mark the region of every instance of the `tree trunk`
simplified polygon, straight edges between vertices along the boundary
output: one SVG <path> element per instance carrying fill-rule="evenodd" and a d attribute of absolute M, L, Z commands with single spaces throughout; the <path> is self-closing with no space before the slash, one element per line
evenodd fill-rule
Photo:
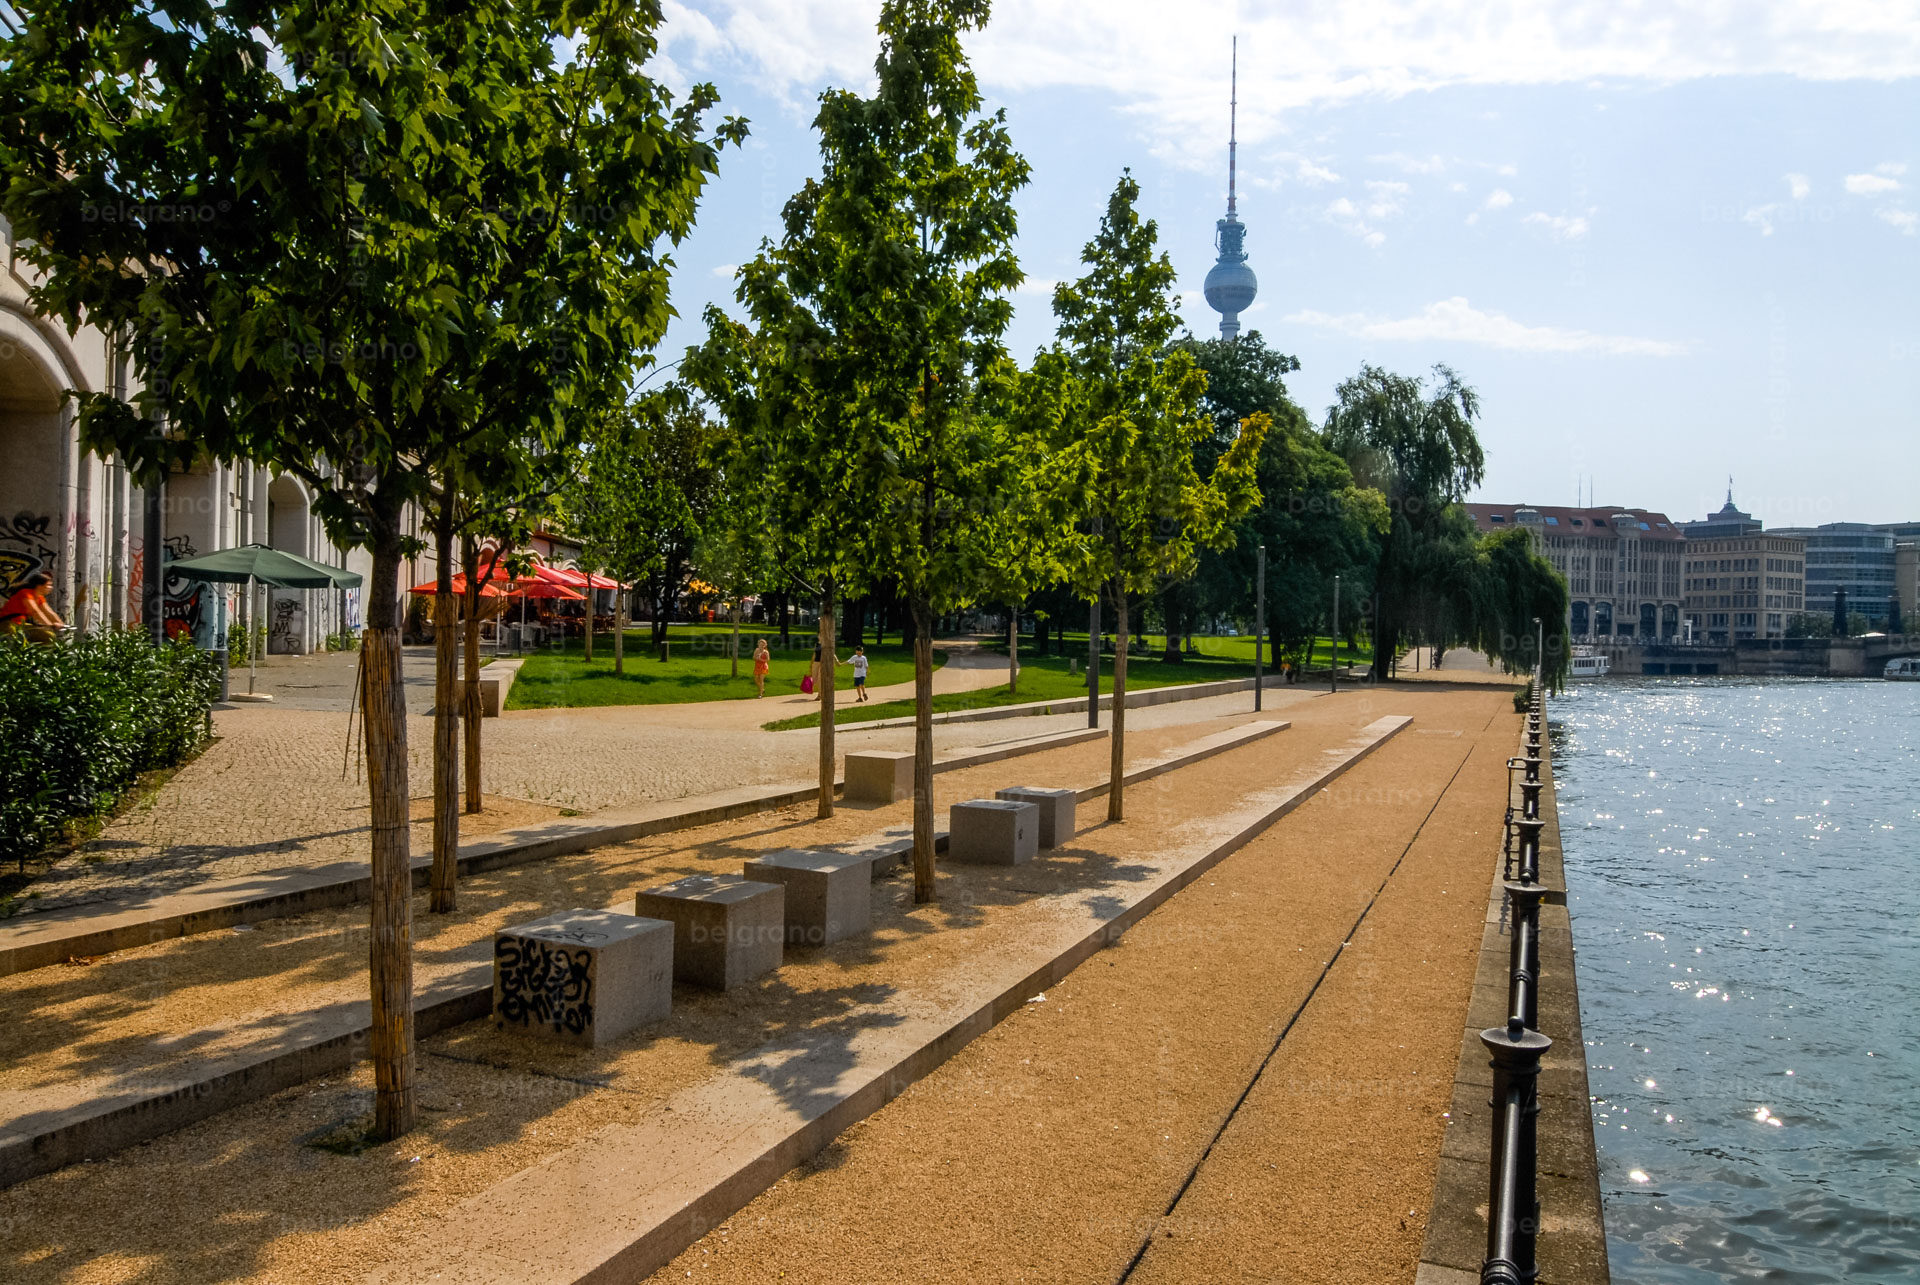
<path fill-rule="evenodd" d="M 436 548 L 438 567 L 434 605 L 435 653 L 435 695 L 433 737 L 433 828 L 429 910 L 435 914 L 454 911 L 459 831 L 459 711 L 457 701 L 458 655 L 458 622 L 452 586 L 453 536 L 453 494 L 449 487 L 436 516 Z"/>
<path fill-rule="evenodd" d="M 376 1082 L 373 1137 L 384 1142 L 407 1133 L 414 1124 L 413 1073 L 414 1042 L 406 716 L 398 604 L 398 581 L 401 559 L 397 514 L 375 514 L 376 533 L 362 662 L 363 731 L 368 760 L 371 824 L 370 1051 Z"/>
<path fill-rule="evenodd" d="M 1019 609 L 1017 604 L 1009 604 L 1008 615 L 1009 681 L 1008 688 L 1010 697 L 1016 695 L 1019 673 Z"/>
<path fill-rule="evenodd" d="M 463 566 L 467 576 L 464 629 L 464 688 L 462 705 L 465 757 L 465 810 L 469 815 L 482 812 L 481 742 L 483 709 L 480 687 L 480 644 L 478 548 L 474 538 L 463 537 Z"/>
<path fill-rule="evenodd" d="M 926 597 L 915 595 L 911 600 L 910 620 L 914 632 L 915 698 L 913 845 L 914 903 L 925 904 L 935 901 L 933 776 L 932 693 L 933 680 L 931 607 Z"/>
<path fill-rule="evenodd" d="M 821 707 L 819 730 L 819 785 L 817 816 L 822 819 L 834 816 L 835 750 L 834 657 L 838 640 L 834 628 L 835 601 L 833 579 L 826 577 L 821 597 L 817 636 L 821 659 L 816 679 Z"/>
<path fill-rule="evenodd" d="M 731 616 L 732 630 L 729 648 L 731 665 L 731 676 L 736 679 L 739 677 L 739 644 L 741 608 L 737 598 L 731 608 Z"/>
<path fill-rule="evenodd" d="M 1114 591 L 1116 610 L 1116 647 L 1113 670 L 1111 719 L 1110 778 L 1108 820 L 1115 823 L 1123 820 L 1123 808 L 1125 709 L 1129 618 L 1127 592 L 1123 581 L 1116 580 Z"/>

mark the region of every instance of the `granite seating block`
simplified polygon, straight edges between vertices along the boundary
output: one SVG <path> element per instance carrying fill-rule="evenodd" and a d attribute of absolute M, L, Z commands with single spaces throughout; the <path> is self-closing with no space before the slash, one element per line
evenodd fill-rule
<path fill-rule="evenodd" d="M 667 884 L 641 890 L 636 895 L 636 913 L 673 923 L 673 971 L 675 980 L 719 990 L 734 988 L 778 968 L 783 959 L 785 890 L 782 884 L 751 881 L 732 876 L 693 875 Z"/>
<path fill-rule="evenodd" d="M 865 853 L 846 853 L 807 849 L 781 849 L 746 863 L 743 873 L 747 879 L 784 885 L 785 947 L 819 947 L 870 930 L 873 857 Z"/>
<path fill-rule="evenodd" d="M 498 931 L 494 936 L 493 1021 L 497 1026 L 591 1047 L 604 1044 L 637 1027 L 665 1018 L 671 1011 L 675 929 L 673 923 L 601 910 L 573 909 Z"/>
<path fill-rule="evenodd" d="M 912 793 L 914 757 L 913 753 L 870 751 L 846 754 L 845 763 L 845 797 L 850 801 L 889 803 L 910 797 Z"/>
<path fill-rule="evenodd" d="M 951 807 L 949 857 L 955 861 L 980 864 L 1016 865 L 1031 861 L 1038 852 L 1039 829 L 1039 808 L 1035 803 L 996 799 L 982 799 L 955 804 Z"/>
<path fill-rule="evenodd" d="M 1044 850 L 1058 847 L 1070 840 L 1076 832 L 1076 814 L 1077 792 L 1073 790 L 1032 787 L 1014 787 L 997 791 L 995 798 L 1035 804 L 1039 810 L 1038 846 Z"/>

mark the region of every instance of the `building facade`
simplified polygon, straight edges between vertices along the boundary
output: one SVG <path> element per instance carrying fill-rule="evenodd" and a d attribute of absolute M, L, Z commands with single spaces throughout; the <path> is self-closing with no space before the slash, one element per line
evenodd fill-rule
<path fill-rule="evenodd" d="M 1681 634 L 1683 535 L 1663 513 L 1623 508 L 1469 504 L 1465 506 L 1481 533 L 1519 528 L 1532 534 L 1536 550 L 1568 580 L 1570 603 L 1567 631 L 1575 642 L 1645 642 L 1675 639 Z"/>
<path fill-rule="evenodd" d="M 1803 538 L 1806 550 L 1805 611 L 1831 614 L 1838 594 L 1844 590 L 1849 614 L 1857 613 L 1866 618 L 1871 628 L 1883 628 L 1890 618 L 1896 598 L 1896 533 L 1861 523 L 1838 522 L 1810 528 L 1783 528 L 1775 533 Z"/>
<path fill-rule="evenodd" d="M 1782 532 L 1765 532 L 1763 522 L 1737 509 L 1730 494 L 1722 509 L 1705 520 L 1680 524 L 1685 537 L 1684 610 L 1693 640 L 1722 646 L 1739 640 L 1784 638 L 1794 616 L 1804 610 L 1805 541 Z"/>

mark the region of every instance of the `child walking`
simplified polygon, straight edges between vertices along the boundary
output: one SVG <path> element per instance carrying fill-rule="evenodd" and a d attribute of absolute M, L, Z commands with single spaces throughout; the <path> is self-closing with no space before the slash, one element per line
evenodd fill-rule
<path fill-rule="evenodd" d="M 863 646 L 857 646 L 851 660 L 857 702 L 867 702 L 866 684 L 870 659 L 866 656 Z"/>

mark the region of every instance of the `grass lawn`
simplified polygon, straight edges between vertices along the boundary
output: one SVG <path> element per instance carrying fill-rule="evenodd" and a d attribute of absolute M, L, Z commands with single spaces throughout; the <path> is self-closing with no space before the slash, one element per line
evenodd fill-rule
<path fill-rule="evenodd" d="M 1086 673 L 1068 674 L 1068 657 L 1022 654 L 1018 693 L 1011 695 L 1005 685 L 934 696 L 934 712 L 980 708 L 1033 701 L 1085 699 Z M 1129 691 L 1253 676 L 1250 649 L 1246 662 L 1208 656 L 1174 664 L 1132 656 L 1128 665 Z M 910 715 L 915 711 L 912 699 L 837 708 L 836 725 Z M 767 731 L 818 726 L 820 716 L 816 713 L 765 724 Z M 1111 656 L 1105 656 L 1101 667 L 1100 691 L 1112 691 Z M 1084 651 L 1085 636 L 1079 640 Z"/>
<path fill-rule="evenodd" d="M 728 651 L 730 626 L 674 625 L 669 634 L 669 662 L 657 661 L 647 628 L 627 630 L 624 675 L 613 674 L 612 637 L 596 634 L 592 663 L 583 660 L 581 639 L 567 639 L 563 647 L 542 647 L 530 652 L 509 693 L 508 709 L 571 708 L 753 698 L 751 654 L 756 638 L 767 637 L 773 654 L 765 691 L 770 695 L 797 694 L 812 657 L 814 635 L 795 631 L 789 649 L 779 648 L 777 634 L 742 627 L 739 678 L 732 677 Z M 911 649 L 897 645 L 868 646 L 870 684 L 875 686 L 912 680 L 913 669 Z M 851 687 L 851 667 L 843 663 L 836 671 L 836 686 Z M 851 655 L 851 648 L 840 649 L 843 662 Z M 945 659 L 936 651 L 936 664 Z"/>
<path fill-rule="evenodd" d="M 1251 667 L 1254 639 L 1251 634 L 1237 636 L 1195 636 L 1194 643 L 1202 657 L 1241 661 Z M 1369 664 L 1373 658 L 1370 641 L 1352 647 L 1343 642 L 1340 648 L 1340 663 Z M 1323 636 L 1315 640 L 1309 667 L 1327 665 L 1331 640 Z M 1074 654 L 1084 657 L 1087 645 L 1086 634 L 1068 632 L 1068 645 Z M 1148 634 L 1145 638 L 1156 654 L 1164 648 L 1164 635 Z M 1266 658 L 1270 668 L 1273 662 L 1272 641 L 1268 640 Z"/>

